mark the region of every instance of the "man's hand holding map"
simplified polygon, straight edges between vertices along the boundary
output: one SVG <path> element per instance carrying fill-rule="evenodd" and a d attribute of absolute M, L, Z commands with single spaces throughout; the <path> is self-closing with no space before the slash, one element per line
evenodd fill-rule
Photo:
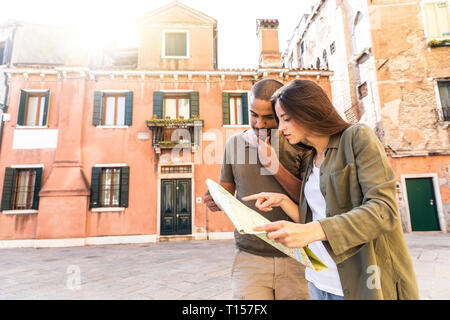
<path fill-rule="evenodd" d="M 249 208 L 237 199 L 221 186 L 212 180 L 207 178 L 206 183 L 210 193 L 215 202 L 221 210 L 223 210 L 235 226 L 239 233 L 252 234 L 262 239 L 287 255 L 293 258 L 306 266 L 318 271 L 327 269 L 327 267 L 308 247 L 300 248 L 289 248 L 268 238 L 265 231 L 259 232 L 253 230 L 254 227 L 270 223 L 270 221 L 257 212 Z"/>

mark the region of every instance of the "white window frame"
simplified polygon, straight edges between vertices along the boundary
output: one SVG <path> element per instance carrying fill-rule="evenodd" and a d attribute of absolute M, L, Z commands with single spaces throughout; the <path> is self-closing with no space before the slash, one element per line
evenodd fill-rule
<path fill-rule="evenodd" d="M 40 94 L 44 93 L 44 94 L 48 91 L 49 93 L 48 100 L 48 106 L 47 119 L 42 119 L 45 120 L 46 124 L 45 126 L 27 125 L 22 125 L 16 124 L 16 128 L 19 129 L 48 129 L 48 122 L 50 106 L 50 100 L 51 92 L 50 88 L 46 89 L 21 89 L 28 94 Z M 28 107 L 28 98 L 25 103 L 25 107 L 26 111 Z"/>
<path fill-rule="evenodd" d="M 250 109 L 250 91 L 242 90 L 225 90 L 222 92 L 232 94 L 240 94 L 247 93 L 247 102 L 248 122 L 250 123 L 246 124 L 237 124 L 223 125 L 224 128 L 249 128 L 251 127 L 251 123 L 250 116 L 251 118 Z"/>
<path fill-rule="evenodd" d="M 177 29 L 164 29 L 162 33 L 162 58 L 169 59 L 189 59 L 190 57 L 190 43 L 189 30 Z M 186 34 L 186 56 L 166 56 L 165 51 L 165 41 L 166 33 L 182 33 Z"/>
<path fill-rule="evenodd" d="M 424 33 L 427 40 L 427 43 L 432 40 L 438 40 L 438 41 L 450 38 L 450 34 L 449 36 L 439 37 L 432 37 L 428 34 L 427 23 L 425 12 L 425 4 L 443 2 L 447 2 L 447 6 L 449 11 L 450 11 L 450 1 L 446 0 L 440 0 L 442 1 L 436 0 L 422 0 L 420 6 L 421 4 L 421 12 L 424 29 Z"/>
<path fill-rule="evenodd" d="M 433 83 L 435 91 L 435 95 L 437 104 L 438 116 L 440 122 L 446 124 L 447 126 L 450 124 L 450 120 L 446 121 L 444 119 L 442 104 L 440 96 L 438 82 L 442 82 L 445 81 L 450 82 L 450 78 L 437 78 L 435 79 L 434 79 Z"/>

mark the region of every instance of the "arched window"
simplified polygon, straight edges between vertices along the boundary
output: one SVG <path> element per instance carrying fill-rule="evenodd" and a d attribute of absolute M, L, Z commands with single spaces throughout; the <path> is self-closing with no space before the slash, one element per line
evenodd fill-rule
<path fill-rule="evenodd" d="M 316 63 L 316 69 L 320 69 L 321 65 L 321 63 L 320 58 L 317 58 Z"/>

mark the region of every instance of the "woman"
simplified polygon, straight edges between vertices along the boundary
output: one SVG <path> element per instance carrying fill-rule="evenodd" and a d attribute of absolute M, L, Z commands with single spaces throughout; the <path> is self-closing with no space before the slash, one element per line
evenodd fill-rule
<path fill-rule="evenodd" d="M 362 124 L 351 125 L 343 120 L 335 110 L 324 91 L 314 82 L 307 80 L 294 80 L 277 91 L 271 99 L 279 122 L 279 129 L 291 144 L 307 144 L 313 149 L 301 188 L 299 207 L 285 195 L 274 193 L 262 193 L 245 197 L 243 201 L 256 200 L 256 207 L 263 211 L 269 211 L 279 205 L 295 222 L 279 221 L 255 228 L 255 231 L 266 231 L 268 237 L 291 248 L 309 246 L 329 268 L 318 273 L 308 267 L 306 273 L 311 299 L 418 299 L 418 290 L 414 272 L 402 230 L 395 194 L 395 175 L 384 152 L 382 145 L 369 127 Z"/>

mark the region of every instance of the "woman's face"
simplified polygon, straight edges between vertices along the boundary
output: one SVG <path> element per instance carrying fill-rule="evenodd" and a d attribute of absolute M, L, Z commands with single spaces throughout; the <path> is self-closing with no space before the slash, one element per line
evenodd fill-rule
<path fill-rule="evenodd" d="M 279 124 L 278 128 L 290 144 L 296 144 L 301 142 L 307 145 L 312 145 L 308 140 L 309 133 L 305 128 L 297 123 L 288 115 L 285 112 L 280 105 L 277 99 L 275 106 L 276 115 L 279 119 Z"/>

